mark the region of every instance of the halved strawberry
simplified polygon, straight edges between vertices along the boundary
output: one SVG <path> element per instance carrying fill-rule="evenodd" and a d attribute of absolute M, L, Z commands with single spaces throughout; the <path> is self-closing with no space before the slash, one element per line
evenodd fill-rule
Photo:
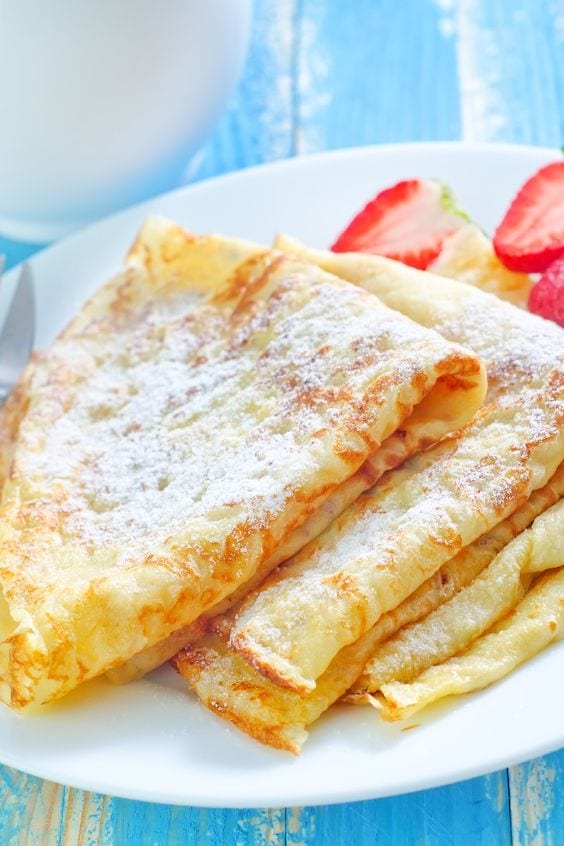
<path fill-rule="evenodd" d="M 446 238 L 469 221 L 468 216 L 457 208 L 448 189 L 439 182 L 428 179 L 413 179 L 400 182 L 380 192 L 351 222 L 334 243 L 331 249 L 336 252 L 367 252 L 389 257 L 418 268 L 425 269 L 438 255 Z"/>
<path fill-rule="evenodd" d="M 542 272 L 557 258 L 564 253 L 564 160 L 543 167 L 526 182 L 517 194 L 496 231 L 493 242 L 496 253 L 505 266 L 511 270 L 526 272 Z"/>
<path fill-rule="evenodd" d="M 564 255 L 550 265 L 541 278 L 531 291 L 528 302 L 529 310 L 543 317 L 554 321 L 564 328 Z"/>

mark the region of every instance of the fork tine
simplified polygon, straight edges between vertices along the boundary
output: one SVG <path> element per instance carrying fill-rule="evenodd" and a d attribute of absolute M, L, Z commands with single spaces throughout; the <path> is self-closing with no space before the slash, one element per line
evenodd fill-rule
<path fill-rule="evenodd" d="M 0 402 L 4 400 L 11 391 L 25 367 L 31 355 L 35 332 L 35 301 L 32 272 L 29 264 L 24 264 L 20 273 L 4 325 L 0 333 Z"/>

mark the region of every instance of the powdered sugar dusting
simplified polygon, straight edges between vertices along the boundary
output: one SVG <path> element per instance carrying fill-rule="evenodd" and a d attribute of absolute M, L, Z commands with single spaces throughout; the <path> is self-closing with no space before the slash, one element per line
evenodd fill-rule
<path fill-rule="evenodd" d="M 429 346 L 430 333 L 383 307 L 359 289 L 340 283 L 312 283 L 297 273 L 282 274 L 269 299 L 246 304 L 247 310 L 237 311 L 204 303 L 183 314 L 162 305 L 120 333 L 109 332 L 101 340 L 96 334 L 85 354 L 83 341 L 69 338 L 60 342 L 51 359 L 51 370 L 37 414 L 49 414 L 41 450 L 22 452 L 22 471 L 27 478 L 65 486 L 66 531 L 92 543 L 127 544 L 128 553 L 183 531 L 189 544 L 221 542 L 229 532 L 248 523 L 257 528 L 266 526 L 280 514 L 287 499 L 304 486 L 314 483 L 329 458 L 333 434 L 353 430 L 367 431 L 375 422 L 364 410 L 364 394 L 378 374 L 393 373 L 399 386 L 409 384 L 422 365 L 423 348 L 440 359 L 448 350 Z M 53 406 L 48 403 L 63 360 L 80 365 Z"/>
<path fill-rule="evenodd" d="M 503 303 L 493 297 L 485 297 L 481 293 L 469 299 L 463 310 L 440 321 L 436 328 L 446 337 L 469 346 L 483 358 L 488 367 L 489 397 L 517 389 L 521 392 L 535 391 L 545 384 L 548 376 L 553 370 L 564 374 L 564 332 L 555 324 Z"/>

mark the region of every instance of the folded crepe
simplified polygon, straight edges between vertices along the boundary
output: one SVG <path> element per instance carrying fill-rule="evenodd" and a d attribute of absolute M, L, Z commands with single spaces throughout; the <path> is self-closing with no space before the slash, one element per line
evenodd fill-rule
<path fill-rule="evenodd" d="M 477 357 L 387 308 L 376 297 L 306 263 L 248 243 L 215 237 L 197 238 L 164 221 L 152 220 L 146 225 L 129 255 L 124 272 L 95 295 L 24 378 L 13 399 L 19 410 L 2 427 L 7 469 L 0 510 L 0 698 L 16 709 L 55 698 L 187 625 L 253 577 L 300 528 L 371 456 L 386 469 L 412 450 L 467 420 L 481 401 L 485 388 L 484 370 Z"/>
<path fill-rule="evenodd" d="M 497 555 L 540 514 L 564 494 L 564 466 L 548 485 L 532 494 L 530 500 L 507 519 L 464 549 L 444 565 L 399 606 L 381 617 L 373 628 L 355 642 L 341 650 L 309 694 L 304 694 L 276 685 L 261 674 L 229 647 L 229 625 L 207 634 L 197 643 L 180 651 L 173 660 L 174 665 L 209 709 L 266 745 L 298 754 L 308 736 L 307 728 L 350 688 L 380 644 L 403 626 L 420 619 L 453 596 L 495 560 Z M 509 636 L 518 649 L 491 650 L 482 663 L 473 665 L 471 674 L 466 676 L 467 692 L 501 677 L 552 639 L 544 624 L 534 621 L 533 628 L 543 630 L 528 642 L 521 624 Z M 378 706 L 388 719 L 409 715 L 390 705 L 394 696 L 402 696 L 402 688 L 388 687 L 389 705 L 384 710 L 382 699 L 366 693 L 367 678 L 366 669 L 352 689 L 357 691 L 345 698 L 358 704 L 368 703 Z M 437 695 L 445 687 L 432 683 L 419 690 L 419 699 L 412 696 L 409 704 L 424 705 L 423 696 Z M 457 681 L 455 663 L 444 677 L 444 685 L 450 684 L 452 694 Z M 533 546 L 535 551 L 529 560 L 548 562 L 538 546 Z M 551 605 L 547 612 L 550 622 L 555 597 L 551 595 Z"/>
<path fill-rule="evenodd" d="M 382 689 L 382 702 L 378 701 L 387 719 L 404 719 L 445 696 L 458 695 L 481 689 L 501 678 L 551 644 L 564 639 L 564 567 L 542 576 L 512 612 L 501 619 L 495 626 L 458 655 L 424 673 L 410 684 L 392 683 Z"/>
<path fill-rule="evenodd" d="M 529 275 L 509 270 L 504 266 L 495 253 L 491 240 L 472 222 L 453 232 L 445 241 L 438 256 L 427 269 L 433 273 L 462 281 L 486 291 L 495 294 L 519 307 L 525 307 L 532 285 Z"/>
<path fill-rule="evenodd" d="M 385 300 L 421 321 L 478 348 L 491 373 L 487 403 L 466 428 L 386 476 L 352 506 L 327 530 L 214 628 L 217 632 L 175 658 L 176 664 L 208 706 L 262 741 L 297 752 L 306 735 L 305 728 L 352 685 L 378 644 L 401 626 L 418 619 L 476 577 L 505 543 L 562 494 L 562 471 L 541 491 L 564 457 L 564 337 L 559 327 L 522 312 L 482 292 L 375 257 L 336 255 L 307 251 L 287 239 L 279 243 L 283 248 L 303 253 L 341 275 L 380 293 Z"/>
<path fill-rule="evenodd" d="M 481 578 L 489 584 L 470 586 L 460 595 L 457 609 L 446 606 L 444 620 L 437 620 L 437 611 L 426 624 L 426 634 L 430 639 L 441 637 L 441 647 L 433 661 L 417 661 L 411 664 L 409 673 L 404 665 L 387 680 L 378 684 L 378 694 L 364 698 L 381 709 L 384 717 L 391 720 L 404 719 L 412 716 L 426 706 L 446 696 L 470 692 L 485 687 L 503 676 L 553 642 L 564 638 L 564 546 L 562 530 L 564 523 L 564 499 L 536 519 L 532 526 L 503 550 Z M 461 618 L 448 620 L 470 600 L 468 593 L 473 587 L 482 589 L 495 587 L 507 593 L 515 582 L 512 574 L 521 573 L 521 588 L 525 579 L 548 569 L 547 573 L 535 581 L 526 595 L 504 607 L 497 597 L 481 592 L 482 602 L 473 604 L 473 618 L 463 627 L 459 626 Z"/>
<path fill-rule="evenodd" d="M 374 693 L 391 681 L 409 681 L 432 665 L 440 663 L 458 652 L 490 627 L 513 608 L 529 588 L 533 573 L 564 565 L 564 552 L 562 528 L 563 502 L 558 500 L 564 495 L 564 466 L 561 466 L 549 484 L 542 489 L 533 493 L 527 503 L 513 515 L 445 565 L 451 567 L 458 589 L 444 591 L 439 601 L 429 603 L 428 614 L 404 621 L 404 626 L 394 637 L 390 631 L 386 640 L 376 648 L 348 695 L 348 701 L 363 701 L 363 693 Z M 524 531 L 534 517 L 538 517 L 530 530 Z M 509 544 L 502 554 L 497 554 Z"/>

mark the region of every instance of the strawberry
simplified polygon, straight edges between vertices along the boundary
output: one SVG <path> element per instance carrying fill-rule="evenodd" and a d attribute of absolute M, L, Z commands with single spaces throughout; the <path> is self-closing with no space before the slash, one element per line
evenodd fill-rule
<path fill-rule="evenodd" d="M 564 253 L 564 161 L 558 161 L 543 167 L 526 182 L 516 196 L 498 227 L 493 240 L 495 252 L 506 267 L 511 270 L 525 272 L 543 272 L 557 258 Z"/>
<path fill-rule="evenodd" d="M 552 263 L 531 291 L 528 302 L 529 310 L 543 317 L 554 321 L 564 328 L 564 254 L 558 259 Z"/>
<path fill-rule="evenodd" d="M 350 223 L 333 244 L 332 250 L 336 252 L 358 251 L 377 254 L 398 260 L 414 267 L 425 269 L 439 254 L 446 238 L 469 221 L 467 215 L 457 209 L 447 188 L 438 182 L 428 179 L 413 179 L 400 182 L 380 192 Z"/>

